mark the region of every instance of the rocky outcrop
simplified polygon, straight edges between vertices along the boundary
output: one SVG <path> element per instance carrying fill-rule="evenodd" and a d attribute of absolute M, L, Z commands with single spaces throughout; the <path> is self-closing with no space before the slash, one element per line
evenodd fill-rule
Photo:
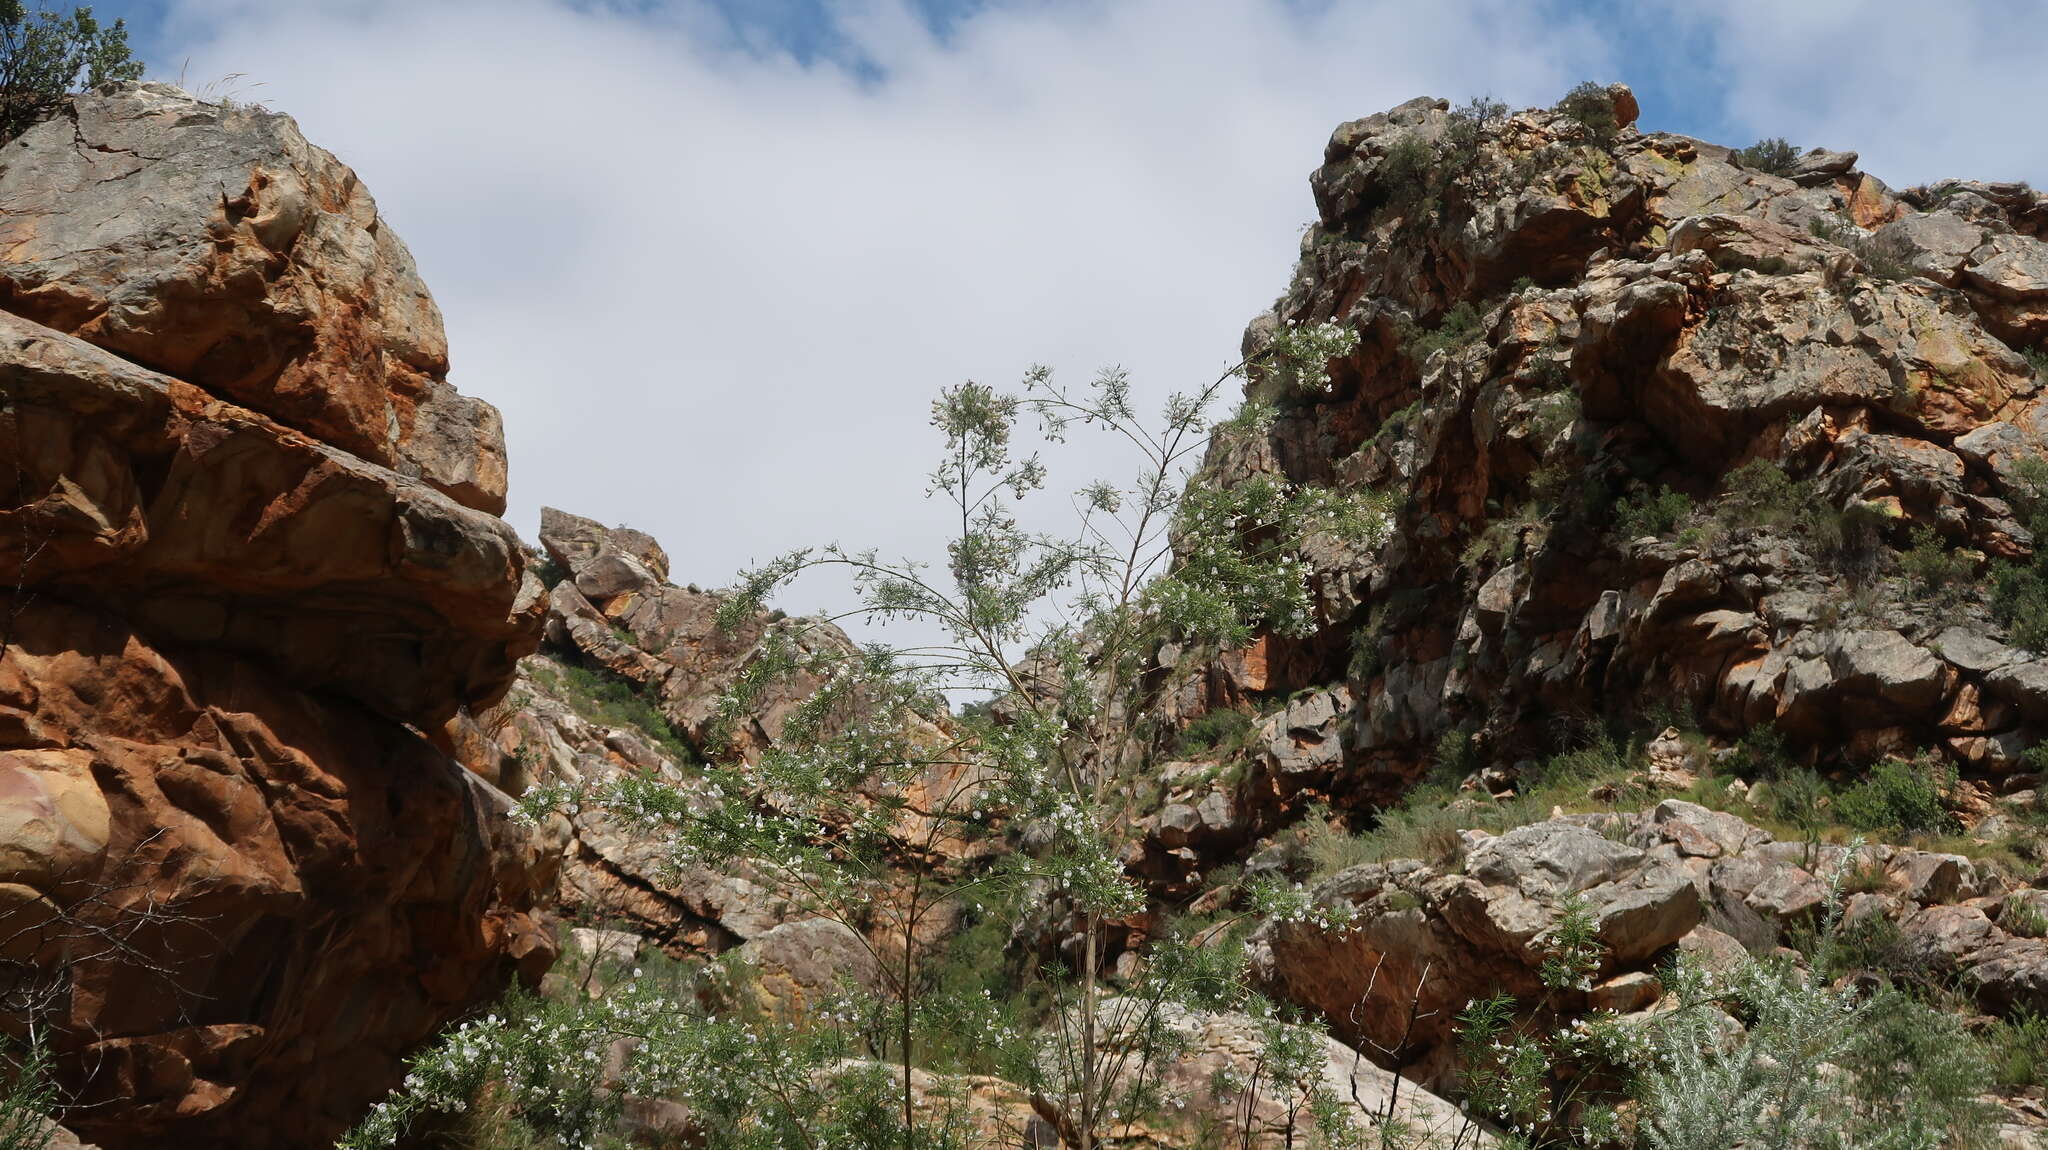
<path fill-rule="evenodd" d="M 852 643 L 834 626 L 784 626 L 781 613 L 766 613 L 720 626 L 724 595 L 668 583 L 667 556 L 650 536 L 544 508 L 539 542 L 565 577 L 549 593 L 549 641 L 642 688 L 694 746 L 701 749 L 712 731 L 717 705 L 774 633 L 791 641 L 795 661 L 853 651 Z M 721 741 L 744 753 L 774 743 L 787 713 L 821 685 L 816 674 L 800 671 L 771 680 L 733 729 L 718 732 Z"/>
<path fill-rule="evenodd" d="M 18 316 L 0 314 L 0 374 L 7 406 L 0 422 L 0 448 L 18 468 L 0 524 L 0 561 L 30 589 L 77 601 L 117 600 L 120 612 L 165 641 L 235 650 L 267 663 L 296 683 L 343 692 L 386 714 L 431 730 L 463 706 L 485 705 L 502 695 L 517 661 L 536 642 L 542 607 L 537 585 L 524 583 L 521 545 L 506 525 L 424 486 L 168 376 L 158 374 Z"/>
<path fill-rule="evenodd" d="M 658 543 L 646 534 L 546 509 L 540 538 L 548 560 L 546 645 L 521 663 L 518 680 L 501 704 L 451 721 L 442 739 L 471 770 L 515 793 L 538 782 L 599 796 L 626 774 L 645 774 L 688 794 L 702 789 L 702 762 L 741 763 L 779 744 L 785 719 L 818 689 L 834 660 L 855 655 L 855 645 L 832 624 L 765 611 L 723 623 L 728 594 L 668 583 L 668 559 Z M 559 908 L 571 920 L 621 926 L 677 956 L 715 955 L 814 914 L 760 871 L 738 860 L 719 868 L 679 861 L 667 836 L 623 823 L 600 801 L 572 805 L 561 821 L 566 840 Z M 960 764 L 948 761 L 903 797 L 911 801 L 893 820 L 902 849 L 901 876 L 975 862 L 1000 846 L 992 837 L 972 845 L 920 814 L 922 793 L 949 793 L 960 784 Z M 722 718 L 722 701 L 760 660 L 788 657 L 794 667 L 750 684 L 744 707 Z M 922 737 L 944 738 L 945 716 L 906 714 L 901 720 Z M 945 914 L 930 914 L 932 930 L 943 929 Z"/>
<path fill-rule="evenodd" d="M 1872 843 L 1858 848 L 1780 840 L 1733 814 L 1671 799 L 1638 814 L 1562 816 L 1495 835 L 1466 830 L 1456 866 L 1401 860 L 1352 867 L 1329 878 L 1314 890 L 1317 901 L 1355 915 L 1341 927 L 1282 921 L 1263 925 L 1250 943 L 1258 976 L 1272 994 L 1314 1009 L 1344 1038 L 1398 1053 L 1423 1081 L 1448 1086 L 1454 1073 L 1454 1017 L 1469 1001 L 1505 991 L 1529 1007 L 1550 993 L 1539 976 L 1567 897 L 1581 899 L 1597 927 L 1600 967 L 1585 988 L 1564 988 L 1567 1010 L 1647 1011 L 1661 997 L 1658 969 L 1673 953 L 1690 950 L 1711 966 L 1780 946 L 1797 928 L 1818 929 L 1831 881 L 1853 889 L 1842 906 L 1845 931 L 1873 921 L 1896 925 L 1894 952 L 1927 976 L 1969 988 L 1982 1010 L 1999 1015 L 2048 1007 L 2048 941 L 2035 937 L 2028 899 L 2041 895 L 1961 856 Z"/>
<path fill-rule="evenodd" d="M 0 450 L 11 481 L 0 486 L 0 772 L 0 898 L 10 1009 L 36 1011 L 53 1029 L 61 1079 L 81 1102 L 68 1124 L 101 1146 L 323 1146 L 400 1078 L 405 1054 L 518 974 L 538 980 L 554 945 L 532 912 L 551 892 L 556 855 L 509 818 L 507 796 L 464 770 L 421 734 L 501 697 L 539 636 L 544 604 L 517 539 L 501 521 L 505 463 L 495 413 L 449 388 L 440 319 L 408 256 L 353 175 L 274 113 L 206 104 L 159 84 L 89 94 L 0 151 Z"/>
<path fill-rule="evenodd" d="M 1605 136 L 1561 112 L 1455 113 L 1442 101 L 1418 100 L 1338 129 L 1312 182 L 1319 210 L 1288 293 L 1246 332 L 1245 352 L 1258 357 L 1278 325 L 1337 322 L 1360 333 L 1357 353 L 1332 364 L 1326 388 L 1282 393 L 1276 380 L 1254 380 L 1250 393 L 1280 408 L 1266 438 L 1218 445 L 1207 464 L 1224 481 L 1262 474 L 1348 491 L 1374 490 L 1396 510 L 1384 544 L 1368 548 L 1310 541 L 1322 632 L 1303 640 L 1261 639 L 1256 655 L 1161 653 L 1164 702 L 1183 717 L 1230 705 L 1274 716 L 1276 737 L 1251 765 L 1287 791 L 1366 809 L 1398 797 L 1454 732 L 1502 770 L 1561 746 L 1557 714 L 1633 721 L 1653 709 L 1692 715 L 1715 738 L 1732 739 L 1766 723 L 1831 768 L 1932 746 L 1993 792 L 2033 786 L 2017 757 L 2048 721 L 2042 654 L 2020 648 L 1990 605 L 1988 561 L 2025 559 L 2035 546 L 2015 509 L 2031 492 L 2018 469 L 2048 447 L 2039 429 L 2042 295 L 2029 270 L 2048 257 L 2031 192 L 1959 182 L 1899 194 L 1853 167 L 1853 153 L 1812 153 L 1787 178 L 1741 167 L 1726 148 L 1628 126 Z M 1945 570 L 1930 588 L 1901 574 L 1899 555 L 1928 531 Z"/>
<path fill-rule="evenodd" d="M 639 828 L 624 825 L 599 803 L 578 804 L 560 816 L 562 873 L 555 906 L 568 920 L 616 926 L 677 954 L 715 955 L 802 915 L 785 894 L 742 865 L 723 871 L 696 865 L 676 867 L 670 843 Z M 686 748 L 659 741 L 658 734 L 595 711 L 570 683 L 570 666 L 545 653 L 528 657 L 515 688 L 490 716 L 503 718 L 503 725 L 466 742 L 457 752 L 477 773 L 501 778 L 515 792 L 536 781 L 600 793 L 624 775 L 645 771 L 682 790 L 693 788 L 695 759 Z"/>
<path fill-rule="evenodd" d="M 1273 1067 L 1269 1043 L 1285 1026 L 1241 1014 L 1166 1004 L 1146 1021 L 1163 1038 L 1162 1064 L 1154 1072 L 1158 1096 L 1168 1101 L 1127 1122 L 1111 1124 L 1111 1135 L 1118 1145 L 1169 1147 L 1200 1146 L 1226 1134 L 1232 1144 L 1271 1150 L 1319 1143 L 1312 1102 L 1320 1096 L 1332 1117 L 1369 1142 L 1384 1133 L 1420 1145 L 1462 1146 L 1480 1150 L 1497 1145 L 1493 1135 L 1445 1099 L 1368 1061 L 1353 1049 L 1322 1034 L 1296 1032 L 1295 1039 L 1306 1047 L 1301 1077 L 1293 1078 Z M 1126 1040 L 1145 1013 L 1124 999 L 1104 1001 L 1097 1016 L 1110 1042 Z M 1040 1102 L 1040 1113 L 1058 1128 L 1058 1109 Z"/>
<path fill-rule="evenodd" d="M 291 118 L 248 105 L 206 103 L 165 84 L 141 84 L 75 98 L 63 114 L 29 131 L 0 153 L 0 306 L 264 414 L 346 452 L 412 477 L 490 515 L 503 511 L 507 473 L 499 416 L 489 405 L 457 393 L 447 382 L 448 350 L 441 317 L 405 246 L 383 220 L 355 173 L 304 138 Z"/>

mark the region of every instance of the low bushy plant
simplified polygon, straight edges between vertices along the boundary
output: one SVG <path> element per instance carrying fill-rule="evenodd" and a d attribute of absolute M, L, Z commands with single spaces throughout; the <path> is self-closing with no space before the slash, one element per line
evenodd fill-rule
<path fill-rule="evenodd" d="M 1637 1128 L 1640 1144 L 1655 1150 L 1721 1150 L 1738 1144 L 1802 1150 L 1891 1147 L 1919 1149 L 1984 1146 L 1991 1132 L 1990 1112 L 1978 1099 L 1990 1077 L 1984 1053 L 1955 1017 L 1930 1009 L 1889 985 L 1868 992 L 1852 980 L 1836 981 L 1831 953 L 1840 942 L 1841 873 L 1831 873 L 1812 965 L 1804 969 L 1779 957 L 1745 959 L 1731 971 L 1716 976 L 1682 955 L 1664 978 L 1670 1008 L 1645 1027 L 1634 1093 L 1643 1110 Z M 1729 1018 L 1743 1023 L 1731 1035 Z"/>
<path fill-rule="evenodd" d="M 1427 217 L 1436 207 L 1433 173 L 1435 154 L 1430 142 L 1419 133 L 1409 132 L 1396 139 L 1382 158 L 1377 170 L 1378 181 L 1386 196 L 1386 208 L 1406 218 Z"/>
<path fill-rule="evenodd" d="M 1663 485 L 1653 493 L 1646 487 L 1638 487 L 1614 507 L 1615 534 L 1620 540 L 1629 541 L 1648 536 L 1661 538 L 1675 533 L 1694 513 L 1695 505 L 1690 497 Z"/>
<path fill-rule="evenodd" d="M 1790 478 L 1776 461 L 1758 458 L 1732 470 L 1724 477 L 1725 492 L 1715 508 L 1716 517 L 1729 527 L 1784 528 L 1795 526 L 1809 505 L 1811 493 L 1807 486 Z"/>
<path fill-rule="evenodd" d="M 1443 314 L 1435 328 L 1426 330 L 1411 326 L 1403 343 L 1404 352 L 1418 364 L 1426 363 L 1434 353 L 1440 350 L 1453 350 L 1467 346 L 1480 336 L 1481 315 L 1471 302 L 1460 300 Z"/>
<path fill-rule="evenodd" d="M 1988 1027 L 1983 1039 L 1990 1053 L 1993 1078 L 2001 1087 L 2023 1089 L 2048 1085 L 2048 1017 L 2022 1007 Z"/>
<path fill-rule="evenodd" d="M 1911 546 L 1899 555 L 1899 567 L 1907 582 L 1909 592 L 1917 598 L 1939 602 L 1952 601 L 1973 583 L 1973 565 L 1969 559 L 1948 549 L 1938 532 L 1930 526 L 1923 525 L 1913 529 L 1911 536 Z"/>
<path fill-rule="evenodd" d="M 1185 758 L 1195 758 L 1239 748 L 1254 730 L 1255 718 L 1244 711 L 1228 708 L 1217 708 L 1197 717 L 1181 730 L 1175 745 L 1175 753 Z"/>
<path fill-rule="evenodd" d="M 2036 380 L 2048 384 L 2048 349 L 2040 346 L 2034 346 L 2023 349 L 2021 353 L 2033 370 Z"/>
<path fill-rule="evenodd" d="M 1834 800 L 1835 817 L 1846 826 L 1864 831 L 1941 834 L 1959 829 L 1956 820 L 1941 803 L 1942 793 L 1954 784 L 1955 768 L 1930 758 L 1914 760 L 1888 758 L 1875 765 L 1866 777 L 1842 791 Z"/>
<path fill-rule="evenodd" d="M 2019 460 L 2004 486 L 2006 496 L 2014 506 L 2022 522 L 2037 543 L 2033 555 L 2025 562 L 1999 561 L 1991 569 L 1993 615 L 2008 629 L 2009 640 L 2015 645 L 2037 651 L 2048 651 L 2048 547 L 2037 542 L 2048 538 L 2048 461 L 2035 456 Z"/>
<path fill-rule="evenodd" d="M 1611 141 L 1620 129 L 1615 113 L 1613 97 L 1605 86 L 1589 80 L 1577 84 L 1554 106 L 1554 110 L 1579 122 L 1593 141 L 1604 143 Z"/>
<path fill-rule="evenodd" d="M 1816 834 L 1834 822 L 1832 788 L 1814 771 L 1804 767 L 1787 765 L 1771 775 L 1765 785 L 1766 810 L 1777 820 L 1790 825 L 1809 835 Z"/>
<path fill-rule="evenodd" d="M 1782 176 L 1788 174 L 1798 158 L 1798 150 L 1782 137 L 1762 139 L 1748 147 L 1740 150 L 1735 154 L 1742 166 L 1751 170 Z"/>
<path fill-rule="evenodd" d="M 1724 477 L 1724 491 L 1713 507 L 1713 524 L 1723 530 L 1762 530 L 1782 532 L 1795 536 L 1817 557 L 1832 563 L 1838 571 L 1860 576 L 1872 574 L 1880 554 L 1885 518 L 1875 506 L 1853 498 L 1841 507 L 1824 496 L 1812 480 L 1793 480 L 1776 461 L 1758 458 L 1732 470 Z"/>

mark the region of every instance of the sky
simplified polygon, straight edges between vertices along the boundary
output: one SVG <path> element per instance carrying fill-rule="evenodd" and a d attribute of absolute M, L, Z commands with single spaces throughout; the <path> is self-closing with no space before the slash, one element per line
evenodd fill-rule
<path fill-rule="evenodd" d="M 1644 107 L 1641 126 L 1741 145 L 1765 136 L 1862 152 L 1864 167 L 1897 186 L 1948 176 L 2048 181 L 2048 133 L 2040 132 L 2048 3 L 1953 0 L 1942 5 L 1762 0 L 1358 0 L 100 0 L 98 15 L 126 17 L 152 78 L 269 105 L 356 169 L 414 255 L 447 320 L 456 385 L 504 411 L 512 470 L 510 522 L 532 540 L 542 504 L 652 532 L 670 552 L 675 581 L 723 586 L 742 568 L 793 547 L 834 541 L 931 559 L 942 554 L 946 516 L 923 496 L 935 442 L 926 407 L 939 388 L 969 378 L 1006 385 L 1041 361 L 1072 383 L 1119 363 L 1148 402 L 1207 381 L 1232 362 L 1243 326 L 1282 291 L 1312 205 L 1307 180 L 1333 127 L 1421 94 L 1548 105 L 1580 79 L 1631 83 Z M 1113 450 L 1082 444 L 1055 459 L 1072 486 L 1131 466 Z M 806 583 L 790 610 L 843 606 L 843 591 Z"/>

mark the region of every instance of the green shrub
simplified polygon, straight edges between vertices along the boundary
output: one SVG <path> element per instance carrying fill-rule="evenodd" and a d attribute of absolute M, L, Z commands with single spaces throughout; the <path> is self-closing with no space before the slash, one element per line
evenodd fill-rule
<path fill-rule="evenodd" d="M 1524 533 L 1529 529 L 1545 522 L 1547 511 L 1539 500 L 1531 499 L 1520 504 L 1510 513 L 1488 523 L 1476 533 L 1460 554 L 1460 563 L 1468 568 L 1481 569 L 1511 562 L 1519 553 Z M 1532 487 L 1536 486 L 1533 480 L 1543 472 L 1539 469 L 1532 478 Z"/>
<path fill-rule="evenodd" d="M 1254 731 L 1255 718 L 1246 712 L 1229 708 L 1218 708 L 1199 716 L 1182 729 L 1176 742 L 1175 753 L 1183 757 L 1193 758 L 1220 751 L 1226 752 L 1241 747 Z"/>
<path fill-rule="evenodd" d="M 1737 152 L 1736 156 L 1744 168 L 1781 176 L 1788 174 L 1798 157 L 1798 150 L 1782 137 L 1762 139 L 1752 145 Z"/>
<path fill-rule="evenodd" d="M 1973 564 L 1966 558 L 1948 550 L 1939 533 L 1929 526 L 1922 525 L 1912 531 L 1912 545 L 1899 556 L 1899 566 L 1911 593 L 1920 598 L 1947 601 L 1959 596 L 1973 581 Z"/>
<path fill-rule="evenodd" d="M 1604 86 L 1589 80 L 1577 84 L 1555 105 L 1554 110 L 1578 121 L 1595 141 L 1603 143 L 1610 141 L 1620 129 L 1615 114 L 1613 97 Z"/>
<path fill-rule="evenodd" d="M 1734 747 L 1734 755 L 1727 761 L 1732 773 L 1750 782 L 1772 778 L 1791 768 L 1790 759 L 1785 749 L 1783 737 L 1770 722 L 1764 722 L 1750 728 L 1741 735 Z"/>
<path fill-rule="evenodd" d="M 1719 1150 L 1738 1145 L 1806 1150 L 1828 1147 L 1988 1147 L 1995 1115 L 1979 1098 L 1993 1077 L 1983 1049 L 1953 1015 L 1930 1008 L 1898 988 L 1839 979 L 1828 956 L 1842 947 L 1839 876 L 1832 877 L 1812 949 L 1815 956 L 1810 972 L 1778 959 L 1748 958 L 1723 975 L 1712 976 L 1682 956 L 1664 977 L 1667 1001 L 1647 1031 L 1651 1055 L 1633 1093 L 1642 1105 L 1641 1144 L 1655 1150 Z M 1732 1037 L 1722 1027 L 1725 1018 L 1710 1003 L 1743 1022 Z"/>
<path fill-rule="evenodd" d="M 1476 159 L 1487 126 L 1506 115 L 1506 105 L 1476 99 L 1469 104 L 1451 111 L 1441 138 L 1441 154 L 1438 160 L 1437 182 L 1440 187 L 1448 184 L 1456 172 L 1470 167 Z"/>
<path fill-rule="evenodd" d="M 1993 1081 L 1994 1069 L 1985 1049 L 1968 1031 L 1962 1018 L 1928 1004 L 1903 991 L 1881 989 L 1871 996 L 1858 1024 L 1856 1040 L 1841 1065 L 1851 1074 L 1848 1091 L 1855 1114 L 1884 1142 L 1846 1142 L 1850 1145 L 1996 1146 L 1991 1136 L 1996 1114 L 1980 1098 Z M 1911 1083 L 1902 1088 L 1900 1074 L 1910 1075 Z"/>
<path fill-rule="evenodd" d="M 1846 248 L 1858 257 L 1864 272 L 1879 280 L 1896 281 L 1911 278 L 1917 274 L 1911 264 L 1913 249 L 1903 237 L 1894 234 L 1867 235 L 1847 222 L 1815 218 L 1808 223 L 1808 230 L 1816 238 Z"/>
<path fill-rule="evenodd" d="M 1766 806 L 1775 819 L 1790 824 L 1810 836 L 1831 824 L 1830 809 L 1833 803 L 1832 792 L 1826 781 L 1810 768 L 1786 765 L 1766 781 Z"/>
<path fill-rule="evenodd" d="M 2048 651 L 2048 461 L 2035 456 L 2020 460 L 2004 490 L 2022 522 L 2036 542 L 2034 553 L 2027 562 L 1998 561 L 1991 567 L 1993 615 L 2008 629 L 2008 640 L 2015 645 L 2036 651 Z"/>
<path fill-rule="evenodd" d="M 91 7 L 78 7 L 62 16 L 39 3 L 32 11 L 19 0 L 0 0 L 0 144 L 9 141 L 55 112 L 68 94 L 80 88 L 140 79 L 145 66 L 131 56 L 124 19 L 103 26 L 93 17 Z"/>
<path fill-rule="evenodd" d="M 1878 763 L 1865 778 L 1837 795 L 1834 804 L 1835 816 L 1847 827 L 1874 832 L 1945 833 L 1958 829 L 1955 818 L 1941 804 L 1941 793 L 1955 782 L 1954 768 L 1927 758 L 1915 761 L 1889 758 Z"/>
<path fill-rule="evenodd" d="M 1695 512 L 1695 505 L 1689 496 L 1663 485 L 1654 494 L 1645 486 L 1631 492 L 1629 496 L 1614 506 L 1615 533 L 1620 540 L 1629 541 L 1647 536 L 1664 537 L 1676 531 Z"/>
<path fill-rule="evenodd" d="M 1432 776 L 1454 787 L 1483 764 L 1472 731 L 1462 726 L 1455 726 L 1445 730 L 1436 742 L 1432 759 Z"/>
<path fill-rule="evenodd" d="M 638 686 L 612 673 L 571 663 L 562 663 L 558 674 L 543 673 L 543 685 L 558 690 L 566 702 L 584 719 L 603 726 L 632 728 L 650 739 L 677 766 L 687 767 L 699 761 L 688 742 Z"/>
<path fill-rule="evenodd" d="M 1813 481 L 1792 479 L 1774 460 L 1756 459 L 1730 471 L 1724 478 L 1724 492 L 1713 507 L 1713 522 L 1724 529 L 1755 529 L 1795 534 L 1812 554 L 1835 565 L 1838 570 L 1862 574 L 1872 573 L 1878 560 L 1887 519 L 1878 507 L 1853 498 L 1846 507 L 1837 507 L 1820 493 Z"/>
<path fill-rule="evenodd" d="M 1725 493 L 1716 505 L 1716 517 L 1729 527 L 1787 528 L 1797 525 L 1810 502 L 1810 486 L 1791 479 L 1777 462 L 1759 458 L 1732 470 L 1724 477 Z"/>
<path fill-rule="evenodd" d="M 1435 207 L 1433 180 L 1435 154 L 1430 142 L 1419 133 L 1410 131 L 1395 140 L 1381 160 L 1377 170 L 1378 181 L 1385 194 L 1385 206 L 1407 217 L 1427 216 Z"/>
<path fill-rule="evenodd" d="M 1904 237 L 1894 233 L 1886 233 L 1854 241 L 1849 245 L 1861 261 L 1866 272 L 1879 280 L 1896 281 L 1912 278 L 1916 274 L 1910 262 L 1914 250 Z"/>
<path fill-rule="evenodd" d="M 1988 1028 L 1984 1036 L 1984 1043 L 1990 1054 L 1993 1078 L 2001 1086 L 2019 1089 L 2048 1085 L 2048 1017 L 2021 1007 Z"/>
<path fill-rule="evenodd" d="M 2048 936 L 2048 915 L 2037 909 L 2019 891 L 2007 896 L 1999 912 L 2000 927 L 2013 935 L 2038 938 Z"/>
<path fill-rule="evenodd" d="M 1439 350 L 1452 350 L 1469 345 L 1480 336 L 1481 315 L 1470 302 L 1461 300 L 1445 312 L 1435 328 L 1427 331 L 1411 326 L 1407 332 L 1403 342 L 1403 349 L 1410 359 L 1419 364 L 1426 363 L 1433 353 Z"/>
<path fill-rule="evenodd" d="M 1419 224 L 1442 209 L 1452 188 L 1475 171 L 1484 152 L 1483 144 L 1487 128 L 1507 118 L 1507 105 L 1481 96 L 1450 112 L 1443 132 L 1435 142 L 1412 130 L 1395 140 L 1381 160 L 1376 173 L 1383 198 L 1381 205 L 1402 216 L 1404 227 Z"/>
<path fill-rule="evenodd" d="M 1567 390 L 1554 390 L 1537 400 L 1529 422 L 1530 435 L 1535 444 L 1546 449 L 1578 421 L 1582 413 L 1582 405 L 1577 393 Z"/>
<path fill-rule="evenodd" d="M 1995 616 L 2007 627 L 2009 639 L 2014 645 L 2035 651 L 2048 651 L 2048 575 L 2038 560 L 2025 565 L 2000 561 L 1993 569 L 1992 603 Z"/>
<path fill-rule="evenodd" d="M 2036 346 L 2021 350 L 2022 354 L 2032 369 L 2037 381 L 2048 384 L 2048 348 Z"/>
<path fill-rule="evenodd" d="M 1372 438 L 1373 443 L 1390 443 L 1405 437 L 1421 410 L 1421 401 L 1417 400 L 1391 413 L 1381 421 Z"/>
<path fill-rule="evenodd" d="M 1378 624 L 1378 611 L 1365 624 L 1354 629 L 1350 638 L 1346 675 L 1352 681 L 1363 682 L 1374 678 L 1380 671 L 1383 660 L 1382 646 L 1385 638 Z"/>
<path fill-rule="evenodd" d="M 1784 926 L 1784 941 L 1787 946 L 1817 963 L 1816 973 L 1832 981 L 1852 977 L 1870 977 L 1896 983 L 1917 984 L 1930 971 L 1924 958 L 1912 950 L 1896 919 L 1877 913 L 1852 922 L 1829 924 L 1811 919 L 1798 919 Z"/>
<path fill-rule="evenodd" d="M 1450 867 L 1462 853 L 1463 841 L 1459 831 L 1486 821 L 1474 811 L 1458 812 L 1448 807 L 1457 793 L 1448 787 L 1428 786 L 1413 792 L 1399 805 L 1378 811 L 1372 828 L 1355 834 L 1330 826 L 1326 811 L 1323 818 L 1310 817 L 1304 824 L 1307 834 L 1305 846 L 1314 878 L 1322 878 L 1357 865 L 1400 859 L 1416 859 L 1436 867 Z"/>

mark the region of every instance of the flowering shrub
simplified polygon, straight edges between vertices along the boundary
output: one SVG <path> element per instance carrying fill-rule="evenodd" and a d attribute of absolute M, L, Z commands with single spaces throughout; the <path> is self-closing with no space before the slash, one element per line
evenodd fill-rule
<path fill-rule="evenodd" d="M 1379 543 L 1389 519 L 1378 501 L 1261 477 L 1226 485 L 1194 470 L 1211 441 L 1208 411 L 1227 382 L 1255 366 L 1304 389 L 1329 386 L 1329 363 L 1357 346 L 1349 327 L 1327 323 L 1280 331 L 1268 352 L 1196 392 L 1168 397 L 1155 424 L 1137 416 L 1127 376 L 1114 368 L 1073 392 L 1036 367 L 1015 394 L 970 382 L 943 391 L 930 417 L 943 442 L 929 488 L 960 526 L 941 563 L 892 562 L 837 546 L 789 553 L 744 576 L 720 609 L 728 626 L 757 617 L 772 593 L 805 570 L 847 574 L 866 620 L 913 622 L 943 638 L 897 649 L 806 642 L 802 619 L 774 625 L 720 705 L 701 783 L 686 794 L 652 778 L 629 777 L 597 794 L 546 785 L 526 805 L 532 819 L 558 804 L 595 804 L 651 842 L 668 843 L 671 867 L 740 865 L 771 880 L 801 911 L 842 922 L 869 948 L 885 983 L 876 999 L 815 1029 L 766 1028 L 744 1059 L 733 1052 L 745 1028 L 630 989 L 606 1005 L 520 1003 L 516 1019 L 470 1023 L 417 1065 L 406 1089 L 357 1134 L 356 1146 L 388 1145 L 421 1109 L 448 1109 L 494 1082 L 555 1138 L 580 1145 L 625 1094 L 683 1098 L 696 1115 L 747 1114 L 706 1145 L 735 1145 L 781 1123 L 814 1131 L 848 1101 L 796 1086 L 820 1081 L 834 1058 L 888 1059 L 894 1114 L 860 1145 L 932 1145 L 943 1132 L 915 1104 L 911 1070 L 931 1050 L 960 1048 L 960 1030 L 1015 1053 L 1000 1060 L 1053 1111 L 1083 1150 L 1109 1128 L 1157 1105 L 1159 1013 L 1168 1003 L 1216 995 L 1234 979 L 1196 947 L 1162 945 L 1104 1015 L 1108 924 L 1145 909 L 1144 891 L 1123 869 L 1146 747 L 1166 734 L 1145 704 L 1142 674 L 1164 640 L 1239 646 L 1260 630 L 1305 635 L 1317 626 L 1300 548 L 1315 534 Z M 987 997 L 935 989 L 932 916 L 969 898 L 1011 902 L 1077 939 L 1071 974 L 1052 966 L 1035 973 L 1050 1025 L 1024 1034 Z M 1078 523 L 1062 537 L 1025 530 L 1015 505 L 1047 484 L 1046 467 L 1021 445 L 1027 420 L 1052 444 L 1083 426 L 1107 431 L 1135 449 L 1142 462 L 1133 484 L 1092 483 L 1077 492 Z M 770 683 L 797 676 L 807 693 L 765 749 L 738 738 Z M 1334 923 L 1295 885 L 1248 884 L 1247 911 Z M 990 862 L 953 847 L 996 828 L 1028 829 L 1029 848 Z M 942 716 L 931 700 L 968 692 L 996 695 L 979 713 Z M 623 1069 L 604 1079 L 592 1058 L 623 1038 L 634 1044 Z M 1250 407 L 1215 433 L 1241 436 L 1267 416 Z M 699 1072 L 727 1061 L 727 1085 L 715 1089 Z"/>

